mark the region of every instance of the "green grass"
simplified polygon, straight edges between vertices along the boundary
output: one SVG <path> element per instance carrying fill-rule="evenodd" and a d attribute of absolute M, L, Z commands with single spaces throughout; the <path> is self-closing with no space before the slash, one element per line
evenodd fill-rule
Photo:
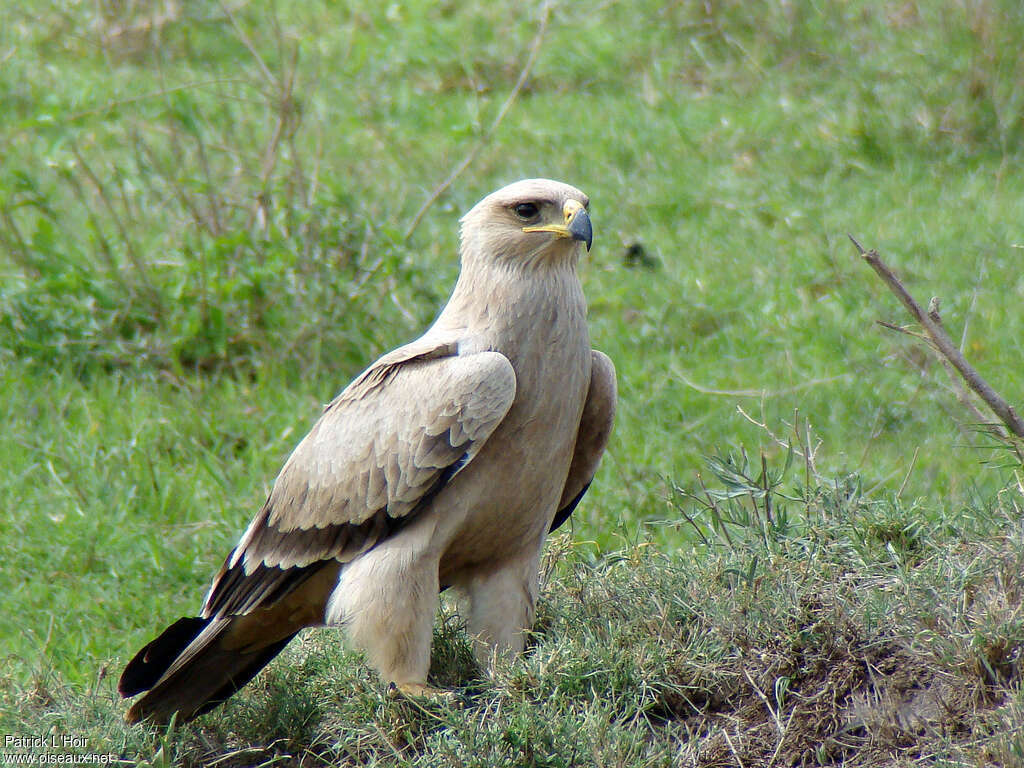
<path fill-rule="evenodd" d="M 481 679 L 456 616 L 448 610 L 435 631 L 433 681 L 456 690 L 454 701 L 422 704 L 392 698 L 356 654 L 344 650 L 329 632 L 309 633 L 242 694 L 194 726 L 169 732 L 120 723 L 121 705 L 105 666 L 74 686 L 52 674 L 10 684 L 9 699 L 19 701 L 20 712 L 0 711 L 0 726 L 36 733 L 78 734 L 93 751 L 153 765 L 256 764 L 551 766 L 587 764 L 640 766 L 810 764 L 882 765 L 915 763 L 1016 765 L 1024 757 L 1019 682 L 1024 619 L 1021 507 L 1013 502 L 950 510 L 941 524 L 920 521 L 917 505 L 866 499 L 852 480 L 810 490 L 772 466 L 775 483 L 756 503 L 722 501 L 718 515 L 685 512 L 699 542 L 665 554 L 650 546 L 636 546 L 594 559 L 568 535 L 556 537 L 545 565 L 548 585 L 529 651 L 491 680 Z M 742 462 L 715 464 L 725 481 L 708 489 L 724 495 L 745 474 Z"/>
<path fill-rule="evenodd" d="M 419 206 L 487 131 L 524 65 L 542 10 L 517 4 L 229 4 L 0 4 L 0 398 L 6 449 L 0 453 L 0 731 L 89 733 L 91 749 L 186 765 L 235 749 L 237 765 L 278 758 L 418 764 L 577 764 L 768 763 L 775 747 L 764 701 L 783 688 L 833 699 L 833 736 L 849 726 L 851 764 L 920 759 L 1011 763 L 1021 756 L 1019 506 L 1013 463 L 973 428 L 927 355 L 873 321 L 905 322 L 900 308 L 857 257 L 845 233 L 881 250 L 920 301 L 941 295 L 945 323 L 986 378 L 1012 402 L 1021 404 L 1024 184 L 1024 65 L 1018 55 L 1024 16 L 1015 2 L 847 3 L 554 4 L 531 77 L 489 142 L 407 239 L 404 234 Z M 498 185 L 532 174 L 567 180 L 591 195 L 596 245 L 583 270 L 594 342 L 617 362 L 622 399 L 613 444 L 587 500 L 575 514 L 571 553 L 552 573 L 535 651 L 493 683 L 474 680 L 456 633 L 442 626 L 438 667 L 467 697 L 464 708 L 421 713 L 385 698 L 375 677 L 323 633 L 310 636 L 225 712 L 170 737 L 122 727 L 112 685 L 123 662 L 163 624 L 196 609 L 209 578 L 263 498 L 283 460 L 326 402 L 368 362 L 427 326 L 455 281 L 457 216 Z M 760 455 L 777 475 L 787 454 L 771 434 L 797 446 L 820 445 L 812 468 L 798 456 L 777 488 L 759 492 Z M 794 698 L 771 705 L 808 744 L 827 741 Z M 755 499 L 776 498 L 786 514 L 770 518 L 723 498 L 736 490 Z M 910 725 L 898 715 L 949 699 L 951 716 Z M 784 742 L 775 763 L 834 761 L 835 753 L 792 752 Z M 745 446 L 752 462 L 745 478 L 705 455 L 739 456 Z M 813 653 L 825 654 L 838 672 L 817 674 Z M 850 672 L 857 666 L 894 681 L 889 687 Z"/>

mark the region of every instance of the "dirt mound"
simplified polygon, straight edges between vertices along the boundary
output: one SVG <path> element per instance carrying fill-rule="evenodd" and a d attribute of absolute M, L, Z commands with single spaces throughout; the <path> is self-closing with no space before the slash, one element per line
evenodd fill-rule
<path fill-rule="evenodd" d="M 665 721 L 680 723 L 687 735 L 684 753 L 699 766 L 731 766 L 880 765 L 899 759 L 928 758 L 938 737 L 945 743 L 969 737 L 981 710 L 995 708 L 1006 699 L 1006 687 L 949 673 L 910 651 L 899 639 L 868 635 L 864 627 L 847 618 L 837 606 L 807 601 L 792 626 L 779 627 L 777 642 L 754 644 L 739 623 L 730 633 L 739 650 L 729 682 L 716 692 L 694 690 L 691 696 L 683 679 L 675 681 L 660 702 Z"/>

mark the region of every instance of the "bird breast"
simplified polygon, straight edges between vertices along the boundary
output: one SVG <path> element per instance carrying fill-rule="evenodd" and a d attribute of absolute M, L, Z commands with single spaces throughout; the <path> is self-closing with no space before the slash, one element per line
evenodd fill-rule
<path fill-rule="evenodd" d="M 517 374 L 515 401 L 505 418 L 485 444 L 477 458 L 436 501 L 442 516 L 452 521 L 454 529 L 442 524 L 439 530 L 449 548 L 443 558 L 442 572 L 472 566 L 472 560 L 501 558 L 539 544 L 550 525 L 567 476 L 590 378 L 591 352 L 586 323 L 586 306 L 578 280 L 573 273 L 570 281 L 551 281 L 542 286 L 521 286 L 519 291 L 504 291 L 504 302 L 489 302 L 489 316 L 478 318 L 473 344 L 505 354 Z M 447 496 L 465 501 L 458 510 L 446 510 Z M 488 468 L 487 476 L 473 471 L 473 464 Z"/>

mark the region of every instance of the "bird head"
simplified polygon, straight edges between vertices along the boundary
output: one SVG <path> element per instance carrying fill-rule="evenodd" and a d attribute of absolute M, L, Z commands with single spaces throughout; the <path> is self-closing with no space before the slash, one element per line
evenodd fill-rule
<path fill-rule="evenodd" d="M 567 184 L 545 179 L 528 179 L 513 183 L 483 198 L 461 220 L 461 230 L 463 258 L 481 255 L 514 263 L 548 262 L 577 257 L 579 253 L 578 245 L 583 242 L 589 252 L 593 237 L 591 221 L 588 212 L 589 199 L 583 192 Z"/>

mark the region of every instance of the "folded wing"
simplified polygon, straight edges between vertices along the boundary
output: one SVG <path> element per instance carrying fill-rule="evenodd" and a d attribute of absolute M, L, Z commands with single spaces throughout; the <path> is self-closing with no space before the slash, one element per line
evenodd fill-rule
<path fill-rule="evenodd" d="M 289 589 L 290 573 L 321 561 L 348 562 L 406 523 L 432 496 L 473 459 L 509 409 L 515 397 L 515 374 L 509 361 L 496 351 L 460 356 L 447 346 L 420 352 L 414 347 L 397 350 L 366 372 L 332 402 L 286 462 L 267 501 L 217 575 L 203 607 L 203 617 L 242 613 Z"/>
<path fill-rule="evenodd" d="M 437 492 L 472 461 L 511 407 L 516 391 L 515 373 L 507 357 L 491 351 L 459 356 L 455 344 L 428 344 L 421 340 L 383 357 L 333 400 L 284 465 L 267 500 L 213 580 L 199 618 L 179 620 L 139 652 L 127 666 L 118 685 L 123 696 L 146 692 L 129 710 L 127 719 L 191 719 L 215 706 L 251 679 L 303 627 L 319 623 L 342 566 L 390 535 L 424 509 Z"/>

